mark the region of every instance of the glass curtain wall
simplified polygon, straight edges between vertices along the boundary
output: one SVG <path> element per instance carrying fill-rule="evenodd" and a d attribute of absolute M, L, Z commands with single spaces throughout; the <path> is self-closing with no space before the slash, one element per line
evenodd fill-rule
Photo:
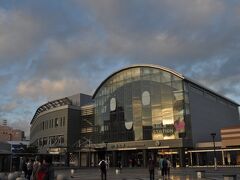
<path fill-rule="evenodd" d="M 158 68 L 148 67 L 134 67 L 119 72 L 109 78 L 101 87 L 98 91 L 95 97 L 95 102 L 96 106 L 95 113 L 95 122 L 99 127 L 99 132 L 102 138 L 100 142 L 107 139 L 109 142 L 143 140 L 159 140 L 183 138 L 185 136 L 184 103 L 183 80 L 171 73 Z"/>

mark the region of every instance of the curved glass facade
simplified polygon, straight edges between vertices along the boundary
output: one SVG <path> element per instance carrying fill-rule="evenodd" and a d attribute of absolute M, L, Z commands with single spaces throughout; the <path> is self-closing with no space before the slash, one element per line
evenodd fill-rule
<path fill-rule="evenodd" d="M 183 79 L 171 73 L 159 68 L 141 66 L 125 69 L 113 75 L 104 82 L 98 90 L 95 96 L 95 124 L 99 126 L 99 131 L 100 135 L 98 140 L 99 142 L 106 140 L 109 142 L 130 141 L 147 140 L 155 140 L 176 139 L 183 138 L 185 134 L 184 107 Z"/>

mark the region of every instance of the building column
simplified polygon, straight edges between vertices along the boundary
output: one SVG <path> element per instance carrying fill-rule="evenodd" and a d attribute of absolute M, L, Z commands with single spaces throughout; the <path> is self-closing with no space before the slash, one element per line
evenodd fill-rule
<path fill-rule="evenodd" d="M 88 158 L 88 166 L 91 167 L 92 158 L 92 154 L 90 149 L 89 147 Z"/>
<path fill-rule="evenodd" d="M 79 149 L 78 156 L 78 166 L 80 169 L 81 165 L 81 153 Z"/>
<path fill-rule="evenodd" d="M 146 149 L 142 150 L 143 152 L 143 166 L 146 167 L 147 167 L 147 164 L 148 160 L 147 162 L 148 157 L 147 156 Z"/>
<path fill-rule="evenodd" d="M 70 157 L 70 153 L 68 152 L 66 152 L 65 157 L 65 166 L 69 166 Z"/>
<path fill-rule="evenodd" d="M 222 149 L 222 164 L 225 165 L 225 160 L 224 151 Z"/>
<path fill-rule="evenodd" d="M 196 158 L 197 164 L 199 167 L 199 154 L 200 153 L 196 152 Z"/>
<path fill-rule="evenodd" d="M 180 163 L 180 167 L 185 167 L 186 166 L 185 159 L 185 152 L 184 148 L 179 148 L 179 157 Z"/>
<path fill-rule="evenodd" d="M 190 152 L 190 165 L 193 166 L 193 163 L 192 152 Z"/>
<path fill-rule="evenodd" d="M 115 167 L 117 163 L 116 160 L 117 162 L 116 157 L 116 151 L 112 151 L 112 162 L 113 160 L 112 164 L 114 168 Z"/>

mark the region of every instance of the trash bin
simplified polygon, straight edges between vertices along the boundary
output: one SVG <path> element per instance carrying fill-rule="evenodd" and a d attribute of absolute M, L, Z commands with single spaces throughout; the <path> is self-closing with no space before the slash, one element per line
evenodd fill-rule
<path fill-rule="evenodd" d="M 120 169 L 116 169 L 116 174 L 120 174 Z"/>
<path fill-rule="evenodd" d="M 235 175 L 232 174 L 230 175 L 223 175 L 224 180 L 237 180 L 237 175 L 233 174 Z"/>
<path fill-rule="evenodd" d="M 205 178 L 205 170 L 199 170 L 195 172 L 198 174 L 197 175 L 197 179 Z"/>

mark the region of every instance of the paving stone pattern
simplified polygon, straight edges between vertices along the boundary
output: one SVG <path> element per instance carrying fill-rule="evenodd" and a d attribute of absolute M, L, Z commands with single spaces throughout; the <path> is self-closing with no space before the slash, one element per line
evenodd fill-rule
<path fill-rule="evenodd" d="M 197 175 L 197 171 L 202 171 L 203 175 L 202 180 L 206 179 L 211 180 L 224 180 L 223 175 L 237 175 L 237 179 L 240 179 L 240 168 L 220 168 L 216 170 L 212 168 L 176 168 L 178 169 L 173 169 L 171 170 L 171 174 L 168 180 L 191 180 L 198 179 Z M 116 174 L 116 169 L 114 168 L 109 168 L 107 174 L 107 180 L 149 180 L 149 173 L 147 168 L 123 168 L 119 174 Z M 75 169 L 73 176 L 71 178 L 71 169 L 67 168 L 65 169 L 57 169 L 55 170 L 55 174 L 62 174 L 69 178 L 67 179 L 78 180 L 99 180 L 101 179 L 100 174 L 100 172 L 98 168 L 87 168 Z M 164 179 L 162 177 L 158 175 L 158 169 L 156 169 L 155 172 L 155 180 L 160 180 Z"/>

